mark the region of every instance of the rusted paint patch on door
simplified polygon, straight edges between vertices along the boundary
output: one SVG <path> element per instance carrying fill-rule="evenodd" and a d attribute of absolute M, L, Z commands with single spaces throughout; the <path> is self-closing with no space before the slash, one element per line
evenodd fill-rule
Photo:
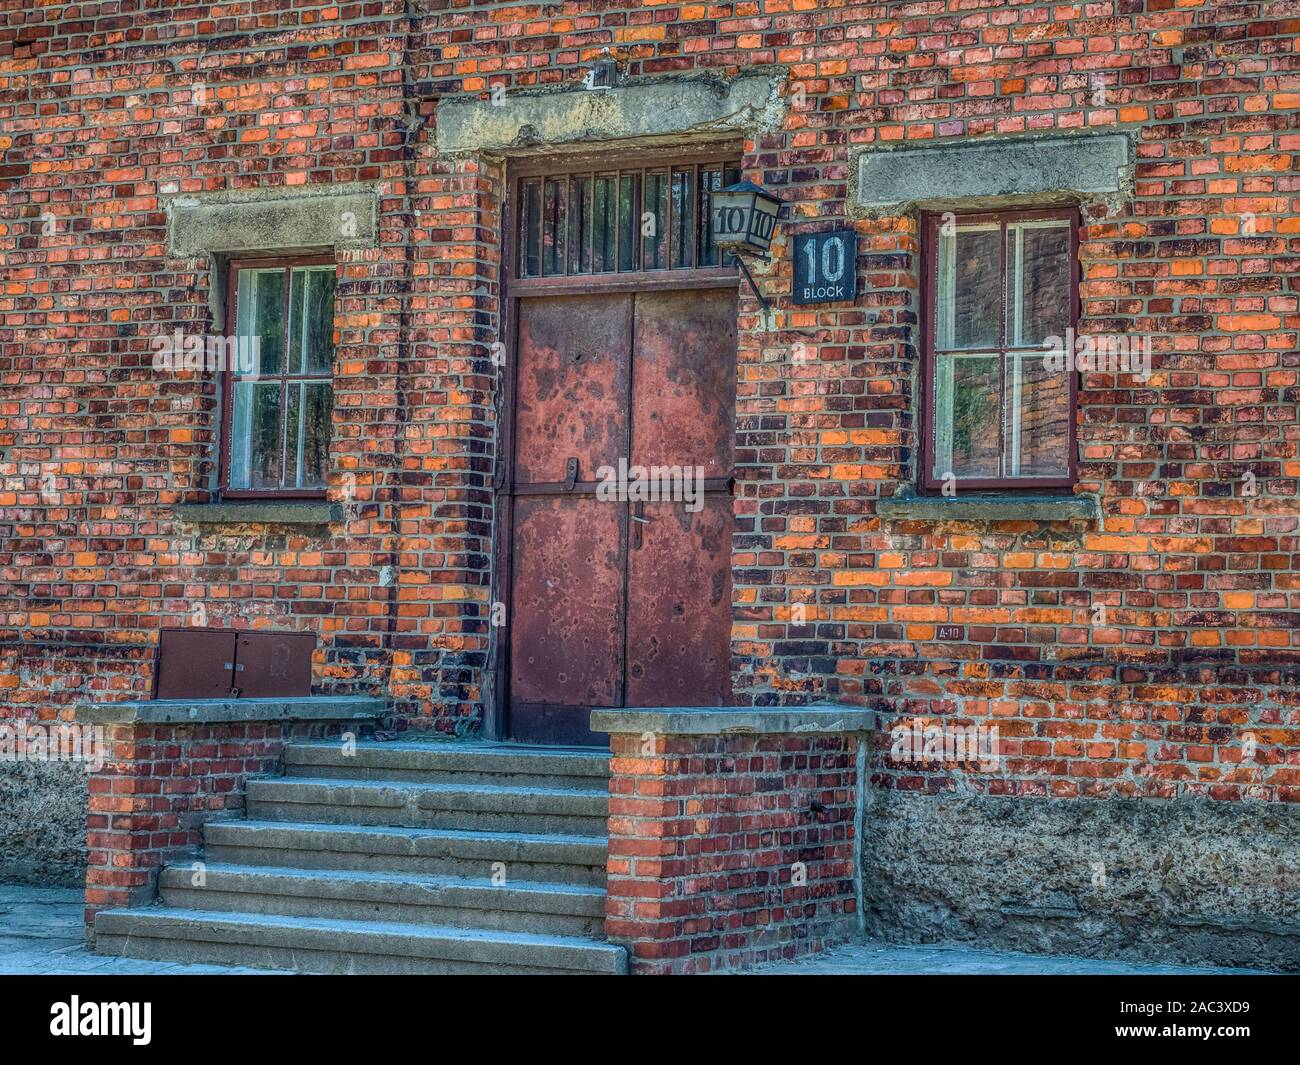
<path fill-rule="evenodd" d="M 511 697 L 522 702 L 583 706 L 617 706 L 622 696 L 623 624 L 623 509 L 605 504 L 588 495 L 567 497 L 547 496 L 523 497 L 516 501 L 515 540 L 515 573 L 511 613 L 512 636 Z"/>
<path fill-rule="evenodd" d="M 722 290 L 638 293 L 635 306 L 632 457 L 634 464 L 703 465 L 706 478 L 730 477 L 733 467 L 736 332 L 734 292 Z"/>
<path fill-rule="evenodd" d="M 616 464 L 619 455 L 626 455 L 628 426 L 628 349 L 632 296 L 627 294 L 538 299 L 521 302 L 518 353 L 519 363 L 515 471 L 515 483 L 552 483 L 565 481 L 568 460 L 578 459 L 578 479 L 592 481 L 599 466 Z"/>
<path fill-rule="evenodd" d="M 730 681 L 732 497 L 721 493 L 707 495 L 703 509 L 691 514 L 678 501 L 646 504 L 641 548 L 628 552 L 627 706 L 724 705 L 730 701 Z"/>

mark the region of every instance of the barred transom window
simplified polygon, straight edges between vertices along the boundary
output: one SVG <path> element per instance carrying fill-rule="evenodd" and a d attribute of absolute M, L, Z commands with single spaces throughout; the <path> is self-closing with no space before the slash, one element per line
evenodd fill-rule
<path fill-rule="evenodd" d="M 738 162 L 715 160 L 673 165 L 605 168 L 521 179 L 519 193 L 518 276 L 524 278 L 571 275 L 710 268 L 725 266 L 710 231 L 709 194 L 741 179 Z"/>

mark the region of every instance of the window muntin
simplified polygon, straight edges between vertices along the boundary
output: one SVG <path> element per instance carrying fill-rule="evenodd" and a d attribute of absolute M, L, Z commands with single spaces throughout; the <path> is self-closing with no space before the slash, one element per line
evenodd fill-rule
<path fill-rule="evenodd" d="M 1048 337 L 1065 338 L 1076 323 L 1075 222 L 1073 212 L 1034 212 L 932 217 L 928 220 L 931 252 L 927 283 L 931 288 L 932 317 L 927 330 L 926 487 L 985 487 L 1066 486 L 1073 480 L 1075 374 L 1048 367 Z"/>
<path fill-rule="evenodd" d="M 719 160 L 685 164 L 598 168 L 573 173 L 520 178 L 517 249 L 518 277 L 525 278 L 716 268 L 724 265 L 710 233 L 709 198 L 712 192 L 741 179 L 737 162 Z"/>
<path fill-rule="evenodd" d="M 225 426 L 227 446 L 222 490 L 230 496 L 324 496 L 327 479 L 329 442 L 331 436 L 335 269 L 332 261 L 311 259 L 282 262 L 232 263 L 235 335 L 240 349 L 257 351 L 252 367 L 242 363 L 228 370 Z"/>

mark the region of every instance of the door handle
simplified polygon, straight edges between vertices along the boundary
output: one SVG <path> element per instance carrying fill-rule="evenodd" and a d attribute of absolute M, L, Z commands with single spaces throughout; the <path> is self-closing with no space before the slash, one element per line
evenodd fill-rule
<path fill-rule="evenodd" d="M 566 462 L 566 476 L 563 489 L 567 492 L 572 492 L 575 486 L 578 472 L 579 461 L 577 457 L 571 457 Z"/>
<path fill-rule="evenodd" d="M 638 550 L 642 547 L 643 541 L 642 526 L 650 523 L 648 519 L 644 517 L 644 503 L 639 501 L 634 504 L 633 509 L 629 516 L 631 523 L 631 546 L 632 550 Z"/>

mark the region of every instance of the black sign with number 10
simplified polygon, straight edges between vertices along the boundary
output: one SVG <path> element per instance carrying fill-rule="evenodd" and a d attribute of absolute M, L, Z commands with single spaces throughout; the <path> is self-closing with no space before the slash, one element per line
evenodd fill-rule
<path fill-rule="evenodd" d="M 794 252 L 793 303 L 802 305 L 819 303 L 851 301 L 856 298 L 856 231 L 849 229 L 816 233 L 796 234 L 794 238 Z"/>

